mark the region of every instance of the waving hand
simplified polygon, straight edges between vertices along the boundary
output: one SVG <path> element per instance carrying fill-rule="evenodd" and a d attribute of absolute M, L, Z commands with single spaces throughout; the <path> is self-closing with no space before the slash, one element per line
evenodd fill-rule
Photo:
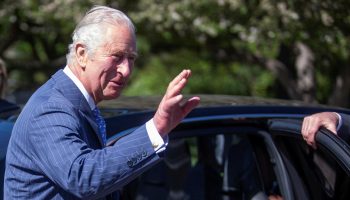
<path fill-rule="evenodd" d="M 163 136 L 167 134 L 181 122 L 185 116 L 197 106 L 200 102 L 200 98 L 196 96 L 191 98 L 184 102 L 183 101 L 183 95 L 181 94 L 182 90 L 186 85 L 191 75 L 191 70 L 184 70 L 172 80 L 168 86 L 167 90 L 161 101 L 153 119 L 156 127 L 159 133 Z"/>

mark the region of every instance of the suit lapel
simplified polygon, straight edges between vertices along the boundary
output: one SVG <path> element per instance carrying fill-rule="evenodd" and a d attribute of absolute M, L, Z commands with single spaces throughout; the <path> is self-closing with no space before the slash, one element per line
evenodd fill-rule
<path fill-rule="evenodd" d="M 88 121 L 95 133 L 98 138 L 101 145 L 102 146 L 104 146 L 102 136 L 101 138 L 101 134 L 99 134 L 99 129 L 95 120 L 94 117 L 90 117 L 92 116 L 92 111 L 91 114 L 88 116 L 84 114 L 86 113 L 81 112 L 82 115 L 85 116 L 86 120 Z"/>
<path fill-rule="evenodd" d="M 60 70 L 52 76 L 53 80 L 56 82 L 55 86 L 62 94 L 64 96 L 73 104 L 73 106 L 77 108 L 81 114 L 88 122 L 98 138 L 101 145 L 102 147 L 103 145 L 103 141 L 100 134 L 99 135 L 99 130 L 97 125 L 94 119 L 93 114 L 88 103 L 79 89 L 74 83 L 63 71 L 64 70 Z"/>

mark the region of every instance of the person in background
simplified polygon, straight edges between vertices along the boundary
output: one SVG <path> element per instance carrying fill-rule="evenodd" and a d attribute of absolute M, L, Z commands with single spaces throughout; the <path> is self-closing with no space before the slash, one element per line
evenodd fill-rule
<path fill-rule="evenodd" d="M 316 134 L 319 129 L 319 128 L 323 127 L 329 130 L 343 139 L 347 142 L 349 143 L 350 141 L 350 135 L 349 133 L 350 129 L 349 124 L 350 126 L 350 117 L 349 115 L 333 112 L 320 112 L 305 117 L 302 124 L 302 135 L 304 139 L 307 143 L 315 148 L 316 146 L 315 142 L 315 138 Z"/>
<path fill-rule="evenodd" d="M 120 198 L 122 187 L 144 172 L 160 160 L 167 144 L 167 134 L 182 121 L 185 116 L 199 104 L 200 100 L 196 95 L 186 101 L 181 93 L 191 75 L 191 71 L 185 69 L 169 83 L 168 87 L 152 119 L 131 133 L 121 138 L 111 146 L 106 146 L 106 131 L 104 121 L 99 112 L 97 105 L 100 101 L 118 98 L 125 86 L 131 74 L 137 54 L 135 30 L 131 20 L 121 11 L 105 6 L 96 6 L 89 10 L 74 30 L 67 58 L 67 65 L 56 73 L 42 86 L 33 94 L 23 109 L 14 126 L 7 150 L 4 190 L 4 199 L 89 199 Z"/>
<path fill-rule="evenodd" d="M 12 110 L 17 110 L 14 104 L 13 104 L 9 102 L 4 99 L 5 97 L 7 82 L 7 72 L 5 64 L 1 58 L 0 60 L 0 197 L 4 196 L 3 195 L 3 185 L 5 166 L 5 159 L 7 146 L 11 133 L 11 131 L 13 127 L 13 121 L 8 120 L 9 117 L 12 116 L 12 112 L 9 112 L 9 110 L 14 111 Z"/>
<path fill-rule="evenodd" d="M 7 72 L 5 64 L 1 58 L 0 61 L 0 99 L 3 99 L 5 96 L 6 89 L 7 83 Z"/>

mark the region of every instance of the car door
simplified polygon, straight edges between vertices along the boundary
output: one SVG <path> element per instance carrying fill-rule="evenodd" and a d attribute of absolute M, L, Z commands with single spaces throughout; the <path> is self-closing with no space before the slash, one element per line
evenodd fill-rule
<path fill-rule="evenodd" d="M 221 119 L 197 122 L 193 121 L 177 128 L 171 135 L 165 156 L 163 161 L 145 173 L 132 183 L 125 187 L 124 193 L 131 199 L 147 198 L 150 199 L 166 199 L 172 195 L 186 197 L 193 199 L 249 199 L 259 191 L 265 194 L 265 198 L 259 197 L 265 199 L 271 195 L 282 197 L 286 200 L 291 200 L 295 199 L 292 192 L 291 182 L 281 156 L 270 134 L 266 128 L 266 118 L 240 118 Z"/>
<path fill-rule="evenodd" d="M 275 144 L 281 155 L 285 166 L 288 172 L 291 182 L 295 199 L 316 199 L 320 200 L 325 199 L 350 199 L 350 147 L 340 138 L 326 129 L 320 129 L 316 136 L 316 140 L 317 148 L 315 149 L 306 144 L 301 135 L 301 120 L 281 119 L 269 120 L 269 128 Z"/>

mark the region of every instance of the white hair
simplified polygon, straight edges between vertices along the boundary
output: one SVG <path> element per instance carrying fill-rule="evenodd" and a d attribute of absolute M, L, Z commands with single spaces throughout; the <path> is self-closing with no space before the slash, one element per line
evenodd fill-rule
<path fill-rule="evenodd" d="M 132 31 L 135 35 L 135 28 L 132 22 L 129 17 L 122 12 L 113 8 L 108 7 L 104 6 L 95 6 L 87 12 L 83 18 L 76 27 L 72 35 L 72 43 L 68 46 L 67 63 L 69 64 L 72 60 L 75 55 L 74 47 L 78 42 L 84 44 L 87 49 L 87 54 L 92 55 L 95 49 L 99 46 L 104 39 L 104 35 L 106 26 L 105 25 L 107 24 L 128 26 Z"/>

